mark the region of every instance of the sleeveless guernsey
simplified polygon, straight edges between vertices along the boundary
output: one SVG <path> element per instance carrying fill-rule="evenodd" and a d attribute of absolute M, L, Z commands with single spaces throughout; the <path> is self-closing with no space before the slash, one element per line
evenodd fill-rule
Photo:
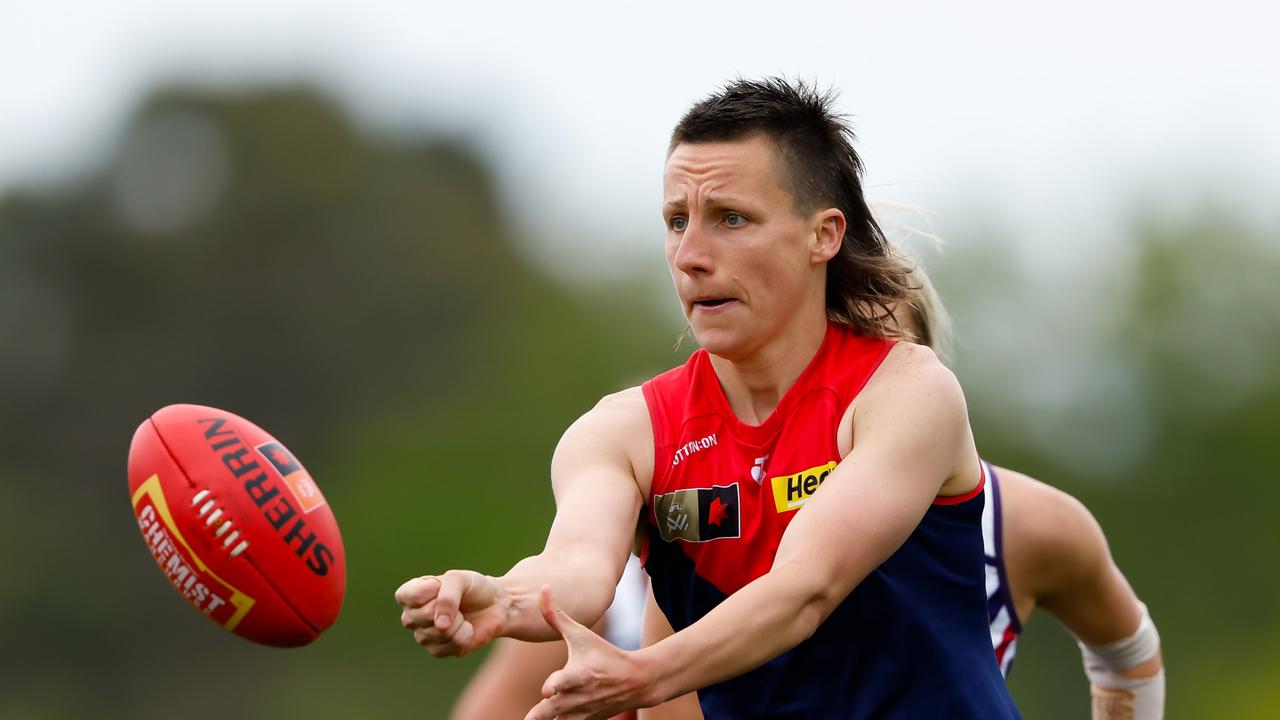
<path fill-rule="evenodd" d="M 984 461 L 983 465 L 987 479 L 984 492 L 986 497 L 982 520 L 986 578 L 987 610 L 989 620 L 991 642 L 1001 674 L 1007 677 L 1016 651 L 1017 641 L 1022 629 L 1010 591 L 1004 560 L 1002 526 L 1003 511 L 998 474 L 992 466 Z"/>
<path fill-rule="evenodd" d="M 892 342 L 865 338 L 832 323 L 817 354 L 768 419 L 758 427 L 742 423 L 731 410 L 705 351 L 696 351 L 686 363 L 643 384 L 655 436 L 655 470 L 645 520 L 648 526 L 644 561 L 658 602 L 677 632 L 696 621 L 735 591 L 769 570 L 784 530 L 838 463 L 837 428 L 846 409 L 889 352 Z M 698 691 L 706 720 L 751 719 L 970 718 L 988 720 L 1018 717 L 995 662 L 987 624 L 982 526 L 982 486 L 963 496 L 937 499 L 904 545 L 860 583 L 811 638 L 755 670 Z"/>

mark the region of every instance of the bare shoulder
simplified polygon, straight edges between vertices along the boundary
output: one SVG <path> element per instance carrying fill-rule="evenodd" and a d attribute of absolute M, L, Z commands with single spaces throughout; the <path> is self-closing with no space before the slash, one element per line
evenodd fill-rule
<path fill-rule="evenodd" d="M 1024 474 L 1004 468 L 997 468 L 1001 494 L 1005 557 L 1012 571 L 1029 581 L 1028 591 L 1039 596 L 1080 580 L 1109 563 L 1110 556 L 1102 530 L 1090 511 L 1077 499 L 1069 494 Z"/>
<path fill-rule="evenodd" d="M 611 444 L 623 442 L 634 437 L 636 432 L 647 434 L 651 440 L 652 432 L 647 405 L 641 388 L 637 386 L 604 396 L 589 410 L 581 416 L 566 430 L 561 442 L 583 439 L 593 442 L 605 440 Z"/>
<path fill-rule="evenodd" d="M 841 426 L 851 434 L 839 436 L 841 454 L 847 454 L 854 447 L 874 438 L 888 441 L 884 449 L 893 457 L 931 458 L 945 469 L 945 478 L 937 489 L 940 496 L 962 495 L 972 490 L 980 480 L 979 465 L 963 393 L 956 377 L 928 347 L 898 341 L 851 405 Z"/>
<path fill-rule="evenodd" d="M 635 386 L 603 397 L 589 410 L 572 423 L 561 437 L 552 460 L 553 477 L 569 466 L 605 464 L 627 467 L 638 481 L 647 485 L 652 474 L 653 436 L 647 405 L 640 386 Z"/>
<path fill-rule="evenodd" d="M 599 400 L 596 405 L 588 414 L 597 412 L 626 414 L 637 420 L 642 420 L 647 425 L 649 416 L 647 404 L 643 392 L 642 387 L 637 385 L 606 395 Z"/>
<path fill-rule="evenodd" d="M 955 376 L 929 347 L 907 342 L 897 342 L 859 395 L 859 403 L 888 403 L 897 405 L 927 402 L 942 409 L 964 411 L 965 406 L 963 393 Z"/>

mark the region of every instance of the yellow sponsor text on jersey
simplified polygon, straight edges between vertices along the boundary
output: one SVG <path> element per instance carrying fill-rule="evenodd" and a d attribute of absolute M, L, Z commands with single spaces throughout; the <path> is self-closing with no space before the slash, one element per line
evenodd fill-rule
<path fill-rule="evenodd" d="M 808 469 L 798 473 L 776 477 L 770 479 L 777 510 L 780 513 L 798 509 L 813 495 L 821 484 L 836 466 L 837 462 L 833 461 L 823 465 Z"/>

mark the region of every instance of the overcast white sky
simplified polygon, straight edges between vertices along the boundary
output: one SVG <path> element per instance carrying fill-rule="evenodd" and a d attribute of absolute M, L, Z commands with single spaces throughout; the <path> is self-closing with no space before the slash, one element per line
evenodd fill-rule
<path fill-rule="evenodd" d="M 944 230 L 960 215 L 988 214 L 992 225 L 1018 232 L 1043 258 L 1062 254 L 1063 239 L 1114 237 L 1136 198 L 1176 205 L 1209 192 L 1275 220 L 1271 202 L 1280 195 L 1280 63 L 1274 36 L 1280 12 L 1256 1 L 1023 3 L 689 2 L 381 3 L 374 10 L 351 3 L 227 0 L 182 3 L 129 0 L 101 3 L 47 0 L 3 8 L 0 30 L 0 188 L 55 182 L 97 160 L 134 102 L 158 81 L 177 77 L 231 85 L 301 79 L 325 85 L 353 103 L 354 112 L 388 129 L 428 123 L 473 137 L 483 143 L 518 214 L 545 243 L 544 262 L 615 257 L 620 250 L 649 258 L 661 231 L 657 213 L 661 164 L 668 130 L 688 104 L 730 77 L 782 73 L 836 85 L 860 137 L 871 197 L 928 205 Z"/>

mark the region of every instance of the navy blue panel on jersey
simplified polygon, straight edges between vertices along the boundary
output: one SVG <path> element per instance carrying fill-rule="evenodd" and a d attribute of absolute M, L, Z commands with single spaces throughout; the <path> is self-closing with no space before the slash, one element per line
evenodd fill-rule
<path fill-rule="evenodd" d="M 1019 717 L 999 672 L 989 638 L 980 521 L 984 499 L 982 493 L 955 505 L 933 505 L 905 544 L 856 588 L 810 639 L 753 671 L 698 691 L 706 720 L 858 720 L 874 718 L 999 720 Z M 678 632 L 724 601 L 725 595 L 700 576 L 681 542 L 665 542 L 651 527 L 646 564 L 658 603 Z"/>

